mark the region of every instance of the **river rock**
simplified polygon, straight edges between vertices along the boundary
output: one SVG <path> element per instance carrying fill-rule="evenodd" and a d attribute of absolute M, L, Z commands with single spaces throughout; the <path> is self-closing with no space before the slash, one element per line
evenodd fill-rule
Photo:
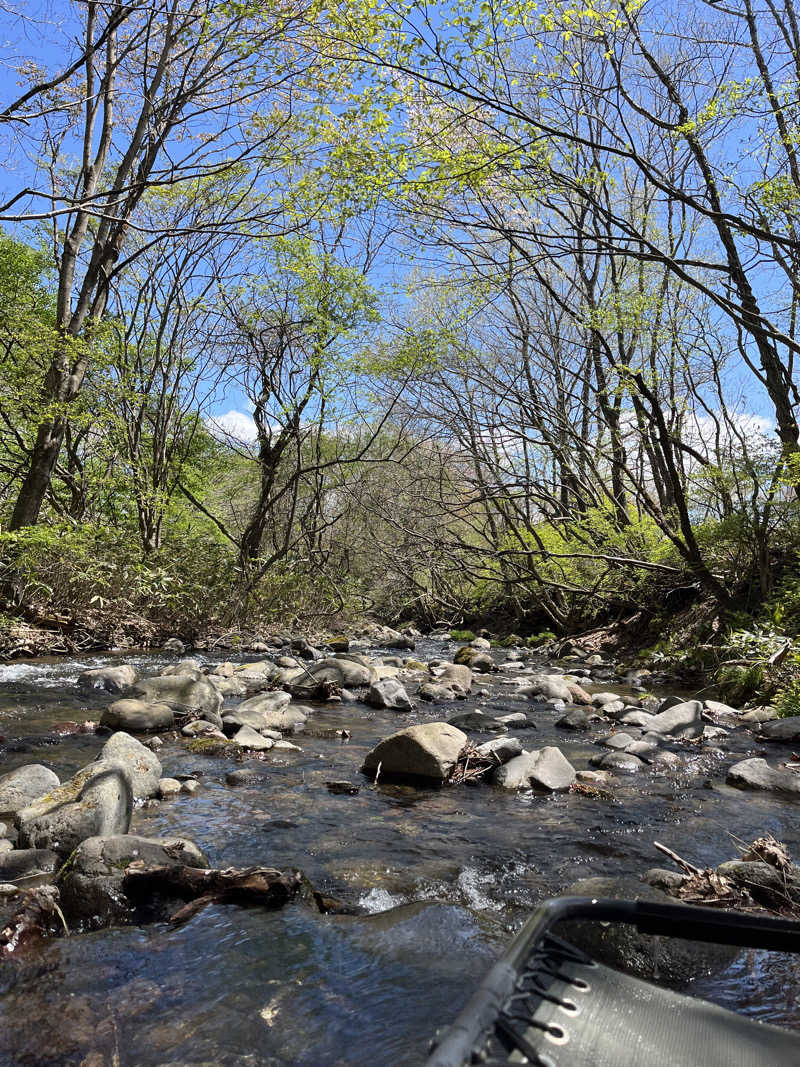
<path fill-rule="evenodd" d="M 61 865 L 61 860 L 55 851 L 47 849 L 23 848 L 0 854 L 0 883 L 10 883 L 18 885 L 26 885 L 46 879 L 46 876 L 54 874 Z"/>
<path fill-rule="evenodd" d="M 601 757 L 591 759 L 592 764 L 615 774 L 631 775 L 643 770 L 645 765 L 641 759 L 635 755 L 618 751 L 610 751 Z"/>
<path fill-rule="evenodd" d="M 188 737 L 210 737 L 225 740 L 225 734 L 215 725 L 205 720 L 195 720 L 184 725 L 181 729 L 181 735 Z"/>
<path fill-rule="evenodd" d="M 163 778 L 159 780 L 159 794 L 162 799 L 170 799 L 181 793 L 181 782 L 174 778 Z"/>
<path fill-rule="evenodd" d="M 120 763 L 127 769 L 135 800 L 145 799 L 157 794 L 159 780 L 162 774 L 162 765 L 153 752 L 127 733 L 120 731 L 113 734 L 102 748 L 101 758 L 107 761 Z"/>
<path fill-rule="evenodd" d="M 472 710 L 454 716 L 447 720 L 452 725 L 461 730 L 484 732 L 504 732 L 508 729 L 505 724 L 479 710 Z"/>
<path fill-rule="evenodd" d="M 267 738 L 263 736 L 251 727 L 245 725 L 241 727 L 233 737 L 233 741 L 241 748 L 256 751 L 266 751 L 272 748 L 275 743 L 271 738 Z"/>
<path fill-rule="evenodd" d="M 192 842 L 183 838 L 155 839 L 126 834 L 120 835 L 91 837 L 82 842 L 72 857 L 68 868 L 59 880 L 63 910 L 71 918 L 90 921 L 94 927 L 125 917 L 132 910 L 123 891 L 123 883 L 127 866 L 134 862 L 148 866 L 162 866 L 179 864 L 196 868 L 208 868 L 208 862 L 201 850 Z"/>
<path fill-rule="evenodd" d="M 520 690 L 519 696 L 534 700 L 560 700 L 568 703 L 572 703 L 572 694 L 569 687 L 562 677 L 556 675 L 535 677 L 531 680 L 529 685 Z"/>
<path fill-rule="evenodd" d="M 703 705 L 704 711 L 713 718 L 728 722 L 730 724 L 734 724 L 739 718 L 741 713 L 736 709 L 722 702 L 713 700 L 704 700 Z"/>
<path fill-rule="evenodd" d="M 702 705 L 698 700 L 682 702 L 656 714 L 647 725 L 647 729 L 662 734 L 676 737 L 691 738 L 699 737 L 703 732 L 702 713 Z"/>
<path fill-rule="evenodd" d="M 173 665 L 168 666 L 162 669 L 159 673 L 158 677 L 167 677 L 185 674 L 197 679 L 204 676 L 201 664 L 196 659 L 184 659 Z"/>
<path fill-rule="evenodd" d="M 182 655 L 185 651 L 185 646 L 183 641 L 176 637 L 171 637 L 165 641 L 162 647 L 163 651 L 174 654 Z"/>
<path fill-rule="evenodd" d="M 616 750 L 626 751 L 632 745 L 636 739 L 632 736 L 624 732 L 612 733 L 600 739 L 600 743 L 605 747 Z"/>
<path fill-rule="evenodd" d="M 81 673 L 76 682 L 81 692 L 88 693 L 98 689 L 108 692 L 117 693 L 122 692 L 136 682 L 138 677 L 137 670 L 130 664 L 121 664 L 116 666 L 108 666 L 86 670 Z"/>
<path fill-rule="evenodd" d="M 345 688 L 357 688 L 369 685 L 371 680 L 371 669 L 369 665 L 358 661 L 353 655 L 337 656 L 319 661 L 308 668 L 308 672 L 317 683 L 330 682 Z"/>
<path fill-rule="evenodd" d="M 395 709 L 401 711 L 410 711 L 414 707 L 403 685 L 394 678 L 385 677 L 375 681 L 371 684 L 367 698 L 367 702 L 374 707 Z"/>
<path fill-rule="evenodd" d="M 418 695 L 422 700 L 432 703 L 443 703 L 450 702 L 463 698 L 465 694 L 458 692 L 450 686 L 441 682 L 425 682 L 420 687 L 418 691 Z"/>
<path fill-rule="evenodd" d="M 758 734 L 758 741 L 793 743 L 800 740 L 800 716 L 793 716 L 763 723 Z"/>
<path fill-rule="evenodd" d="M 621 700 L 618 694 L 611 692 L 600 692 L 592 695 L 592 704 L 596 707 L 601 708 L 615 703 Z"/>
<path fill-rule="evenodd" d="M 60 780 L 54 772 L 43 765 L 32 764 L 20 767 L 0 777 L 0 813 L 11 813 L 23 808 L 60 785 Z"/>
<path fill-rule="evenodd" d="M 416 646 L 415 641 L 408 635 L 389 629 L 385 629 L 378 643 L 380 648 L 395 649 L 413 651 Z"/>
<path fill-rule="evenodd" d="M 240 703 L 235 710 L 239 713 L 257 712 L 264 715 L 281 710 L 291 703 L 291 695 L 287 692 L 280 690 L 255 695 Z"/>
<path fill-rule="evenodd" d="M 244 681 L 238 678 L 217 676 L 208 676 L 211 683 L 223 697 L 236 697 L 245 696 L 248 691 L 248 686 Z"/>
<path fill-rule="evenodd" d="M 437 680 L 453 689 L 457 696 L 467 695 L 471 691 L 474 679 L 472 671 L 468 666 L 454 663 L 444 665 L 437 673 Z"/>
<path fill-rule="evenodd" d="M 555 726 L 564 729 L 576 731 L 586 731 L 590 729 L 589 717 L 586 711 L 578 708 L 567 709 L 567 712 L 556 721 Z"/>
<path fill-rule="evenodd" d="M 350 648 L 350 641 L 348 637 L 344 636 L 338 636 L 330 639 L 328 645 L 332 652 L 337 653 L 347 653 Z"/>
<path fill-rule="evenodd" d="M 424 778 L 440 782 L 445 781 L 452 771 L 468 739 L 465 733 L 446 722 L 431 722 L 412 726 L 397 732 L 381 741 L 366 757 L 361 771 L 370 774 L 374 773 L 380 763 L 382 774 L 416 778 Z"/>
<path fill-rule="evenodd" d="M 584 921 L 571 921 L 559 924 L 558 935 L 580 948 L 599 962 L 646 980 L 656 978 L 673 987 L 680 987 L 709 972 L 725 969 L 741 949 L 663 937 L 657 940 L 648 935 L 638 933 L 634 926 L 623 923 L 603 923 Z M 565 895 L 630 900 L 639 899 L 661 903 L 676 903 L 673 899 L 654 887 L 628 877 L 592 877 L 575 882 L 564 890 Z"/>
<path fill-rule="evenodd" d="M 165 704 L 178 714 L 195 714 L 221 727 L 219 711 L 222 703 L 222 695 L 205 675 L 197 679 L 191 675 L 179 674 L 170 676 L 141 680 L 131 689 L 131 695 L 149 703 L 160 703 Z"/>
<path fill-rule="evenodd" d="M 777 711 L 772 706 L 758 706 L 740 714 L 739 719 L 742 724 L 752 723 L 762 723 L 778 719 Z"/>
<path fill-rule="evenodd" d="M 783 768 L 773 768 L 762 758 L 751 758 L 736 763 L 729 768 L 726 780 L 728 784 L 741 788 L 754 790 L 793 794 L 800 793 L 800 773 Z"/>
<path fill-rule="evenodd" d="M 628 726 L 633 726 L 645 729 L 650 729 L 655 716 L 650 714 L 643 710 L 634 708 L 622 715 L 618 720 L 622 724 Z"/>
<path fill-rule="evenodd" d="M 522 742 L 516 737 L 498 737 L 485 742 L 477 747 L 478 752 L 482 755 L 495 760 L 500 764 L 504 764 L 522 753 L 523 749 Z"/>
<path fill-rule="evenodd" d="M 796 909 L 800 904 L 800 868 L 792 864 L 788 869 L 779 869 L 763 861 L 748 861 L 736 859 L 721 864 L 716 870 L 719 874 L 731 879 L 736 884 L 750 893 L 756 901 L 769 907 L 788 902 Z"/>
<path fill-rule="evenodd" d="M 133 790 L 127 769 L 119 763 L 106 760 L 99 760 L 85 767 L 69 780 L 17 813 L 20 843 L 23 847 L 51 849 L 65 858 L 87 837 L 126 834 L 129 830 L 133 803 Z"/>
<path fill-rule="evenodd" d="M 593 702 L 592 696 L 579 684 L 571 679 L 565 679 L 565 683 L 570 693 L 572 703 L 585 706 L 590 706 Z"/>
<path fill-rule="evenodd" d="M 528 788 L 549 792 L 558 792 L 567 791 L 576 780 L 575 769 L 558 748 L 553 746 L 548 746 L 538 750 L 524 751 L 518 756 L 513 758 L 495 772 L 494 781 L 500 787 L 509 790 Z"/>
<path fill-rule="evenodd" d="M 172 708 L 164 703 L 150 703 L 137 698 L 121 698 L 104 710 L 100 719 L 100 724 L 115 730 L 127 730 L 135 732 L 145 732 L 171 728 L 174 724 L 174 714 Z"/>
<path fill-rule="evenodd" d="M 297 705 L 282 706 L 278 705 L 270 710 L 260 710 L 255 707 L 242 710 L 242 706 L 224 715 L 223 725 L 230 734 L 239 728 L 246 726 L 258 731 L 272 730 L 282 732 L 290 732 L 301 729 L 307 720 L 310 709 Z"/>

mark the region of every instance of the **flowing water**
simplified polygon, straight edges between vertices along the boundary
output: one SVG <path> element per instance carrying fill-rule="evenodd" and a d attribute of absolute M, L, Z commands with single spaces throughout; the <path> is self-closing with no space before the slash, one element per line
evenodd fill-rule
<path fill-rule="evenodd" d="M 32 1065 L 337 1065 L 418 1065 L 436 1028 L 452 1019 L 531 906 L 581 877 L 624 874 L 637 877 L 648 867 L 663 865 L 652 841 L 657 840 L 704 867 L 735 855 L 731 833 L 746 841 L 770 831 L 800 857 L 800 808 L 793 800 L 743 793 L 724 785 L 725 767 L 758 749 L 747 731 L 733 733 L 725 750 L 682 748 L 686 761 L 681 770 L 620 779 L 613 802 L 579 795 L 510 795 L 485 784 L 431 790 L 370 783 L 358 773 L 364 756 L 380 738 L 411 722 L 441 719 L 471 707 L 503 713 L 532 708 L 502 685 L 503 673 L 488 681 L 489 695 L 438 708 L 423 705 L 408 716 L 358 705 L 322 705 L 296 740 L 303 750 L 240 763 L 225 758 L 190 755 L 180 743 L 169 739 L 159 753 L 165 776 L 193 774 L 202 781 L 201 791 L 135 810 L 132 832 L 149 836 L 185 836 L 200 844 L 214 866 L 302 867 L 317 889 L 364 907 L 364 915 L 320 915 L 300 903 L 278 911 L 210 905 L 184 926 L 119 927 L 52 940 L 23 959 L 0 966 L 0 1064 Z M 25 763 L 44 762 L 64 779 L 97 755 L 105 738 L 59 732 L 58 723 L 98 718 L 104 699 L 80 697 L 74 682 L 81 670 L 113 661 L 111 655 L 0 666 L 0 749 L 3 772 Z M 766 1021 L 800 1027 L 795 1011 L 800 969 L 789 956 L 744 953 L 726 971 L 696 979 L 692 991 Z M 527 749 L 556 743 L 580 770 L 598 750 L 591 741 L 554 728 L 560 712 L 542 707 L 535 716 L 538 729 L 520 734 Z M 246 765 L 257 773 L 249 785 L 228 786 L 225 775 Z M 451 658 L 454 646 L 425 642 L 415 655 Z M 358 795 L 333 795 L 325 785 L 333 779 L 360 784 Z M 125 658 L 152 674 L 166 661 L 155 656 Z"/>

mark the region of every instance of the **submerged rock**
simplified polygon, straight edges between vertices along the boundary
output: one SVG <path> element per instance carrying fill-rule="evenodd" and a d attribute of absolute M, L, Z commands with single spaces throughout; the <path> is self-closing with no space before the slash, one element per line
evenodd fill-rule
<path fill-rule="evenodd" d="M 556 727 L 577 731 L 586 731 L 590 729 L 590 725 L 589 716 L 586 711 L 576 708 L 570 709 L 555 722 Z"/>
<path fill-rule="evenodd" d="M 51 849 L 66 858 L 87 837 L 126 834 L 130 826 L 133 801 L 133 791 L 128 771 L 118 762 L 99 760 L 82 769 L 71 779 L 19 811 L 17 817 L 20 844 L 24 847 Z"/>
<path fill-rule="evenodd" d="M 679 938 L 655 938 L 640 933 L 631 924 L 570 921 L 559 925 L 558 935 L 582 949 L 599 962 L 646 980 L 656 978 L 668 985 L 680 987 L 713 970 L 721 970 L 728 966 L 740 950 L 736 948 L 686 941 Z M 629 877 L 594 877 L 581 880 L 564 889 L 565 894 L 586 897 L 631 900 L 639 899 L 661 903 L 674 903 L 673 899 L 656 888 Z"/>
<path fill-rule="evenodd" d="M 447 780 L 468 740 L 465 733 L 445 721 L 414 725 L 395 733 L 380 742 L 366 757 L 362 769 L 364 773 L 374 773 L 381 764 L 381 774 L 415 778 L 424 778 L 439 782 Z"/>
<path fill-rule="evenodd" d="M 39 764 L 32 764 L 20 767 L 0 777 L 0 813 L 11 813 L 19 810 L 60 785 L 59 777 L 51 769 Z"/>

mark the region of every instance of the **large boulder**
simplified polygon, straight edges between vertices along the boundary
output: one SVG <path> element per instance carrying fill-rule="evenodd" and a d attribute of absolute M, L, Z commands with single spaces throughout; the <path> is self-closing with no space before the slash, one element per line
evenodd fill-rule
<path fill-rule="evenodd" d="M 762 758 L 751 758 L 738 762 L 730 767 L 727 774 L 727 783 L 740 788 L 758 791 L 767 791 L 790 794 L 800 793 L 800 773 L 784 768 L 773 768 Z"/>
<path fill-rule="evenodd" d="M 468 740 L 467 735 L 455 727 L 445 722 L 432 722 L 409 727 L 385 738 L 367 755 L 362 768 L 363 773 L 373 774 L 381 765 L 381 774 L 414 778 L 423 778 L 441 782 L 448 778 Z"/>
<path fill-rule="evenodd" d="M 122 692 L 137 682 L 138 675 L 136 669 L 130 664 L 121 664 L 116 666 L 107 666 L 84 671 L 78 676 L 77 685 L 81 692 L 88 693 L 99 689 L 107 692 L 116 693 Z"/>
<path fill-rule="evenodd" d="M 146 866 L 184 865 L 196 868 L 208 868 L 208 862 L 201 850 L 191 841 L 180 838 L 160 840 L 125 834 L 121 835 L 90 837 L 82 842 L 72 857 L 67 869 L 60 878 L 61 901 L 63 909 L 68 916 L 98 925 L 123 918 L 132 910 L 122 890 L 126 869 L 131 863 L 140 863 Z"/>
<path fill-rule="evenodd" d="M 116 701 L 103 711 L 100 718 L 100 725 L 115 730 L 124 730 L 138 733 L 172 728 L 174 724 L 174 714 L 172 708 L 163 702 L 150 703 L 137 698 L 123 698 Z"/>
<path fill-rule="evenodd" d="M 127 769 L 119 763 L 103 759 L 86 766 L 69 780 L 18 812 L 16 817 L 20 846 L 41 849 L 50 849 L 65 858 L 87 837 L 126 834 L 129 830 L 133 803 L 133 790 Z"/>
<path fill-rule="evenodd" d="M 513 758 L 495 772 L 494 781 L 500 787 L 509 790 L 528 788 L 548 792 L 566 792 L 576 780 L 575 769 L 558 748 L 554 746 L 547 746 L 541 749 L 528 752 L 523 751 L 519 756 Z"/>
<path fill-rule="evenodd" d="M 703 730 L 702 713 L 703 707 L 700 701 L 692 700 L 679 703 L 654 715 L 647 725 L 647 729 L 664 735 L 686 738 L 695 738 L 701 736 Z"/>
<path fill-rule="evenodd" d="M 33 764 L 20 767 L 0 777 L 0 813 L 5 814 L 15 812 L 31 803 L 60 785 L 60 780 L 54 772 L 43 765 Z"/>
<path fill-rule="evenodd" d="M 130 695 L 138 698 L 147 703 L 164 703 L 178 714 L 193 713 L 220 726 L 219 711 L 222 704 L 222 695 L 205 676 L 197 678 L 190 674 L 179 674 L 140 680 L 132 689 Z"/>
<path fill-rule="evenodd" d="M 396 678 L 384 677 L 372 682 L 367 697 L 367 702 L 374 707 L 395 709 L 401 711 L 410 711 L 414 707 L 403 685 Z"/>
<path fill-rule="evenodd" d="M 155 754 L 133 737 L 122 731 L 113 734 L 103 747 L 101 757 L 105 760 L 119 763 L 125 767 L 130 778 L 134 799 L 144 799 L 157 795 L 159 787 L 159 781 L 162 776 L 162 766 Z"/>

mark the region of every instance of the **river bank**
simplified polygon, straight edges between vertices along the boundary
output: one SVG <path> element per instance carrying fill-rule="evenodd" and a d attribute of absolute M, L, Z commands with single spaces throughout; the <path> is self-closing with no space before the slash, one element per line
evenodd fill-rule
<path fill-rule="evenodd" d="M 211 903 L 185 924 L 112 925 L 84 933 L 73 920 L 71 936 L 45 941 L 26 957 L 5 962 L 0 973 L 0 1016 L 5 1022 L 0 1053 L 8 1063 L 162 1064 L 419 1063 L 433 1031 L 454 1014 L 509 934 L 537 901 L 589 876 L 632 880 L 661 863 L 655 839 L 701 866 L 715 866 L 732 855 L 731 832 L 744 841 L 770 831 L 798 855 L 797 800 L 780 792 L 744 790 L 728 783 L 731 766 L 764 755 L 772 766 L 791 758 L 792 741 L 763 743 L 756 723 L 735 721 L 716 727 L 706 719 L 695 738 L 664 737 L 657 748 L 674 759 L 643 758 L 630 774 L 619 767 L 595 790 L 502 789 L 488 780 L 455 787 L 385 781 L 360 773 L 372 749 L 398 729 L 479 713 L 493 720 L 514 716 L 505 729 L 461 727 L 474 744 L 515 736 L 526 751 L 557 748 L 579 775 L 597 774 L 593 762 L 615 755 L 603 739 L 631 731 L 633 745 L 649 731 L 612 717 L 633 704 L 645 715 L 669 694 L 657 677 L 619 673 L 615 664 L 595 655 L 552 662 L 528 650 L 475 649 L 498 669 L 474 670 L 470 693 L 439 704 L 420 698 L 420 687 L 442 684 L 441 671 L 459 655 L 459 646 L 445 637 L 417 639 L 415 649 L 382 649 L 376 637 L 350 648 L 403 686 L 415 707 L 405 712 L 357 700 L 293 700 L 286 706 L 312 709 L 300 728 L 282 732 L 293 747 L 253 751 L 194 751 L 180 728 L 137 734 L 157 756 L 163 776 L 181 784 L 173 799 L 150 798 L 134 806 L 129 833 L 150 838 L 186 838 L 196 843 L 214 868 L 268 865 L 282 870 L 300 868 L 317 891 L 345 903 L 359 914 L 324 914 L 299 902 L 276 911 Z M 43 763 L 63 782 L 97 757 L 111 734 L 66 725 L 99 722 L 120 694 L 78 689 L 80 675 L 127 662 L 145 680 L 176 668 L 182 652 L 17 662 L 0 668 L 3 770 Z M 692 990 L 759 1017 L 792 1026 L 797 975 L 792 959 L 750 954 L 694 975 Z M 193 652 L 203 676 L 241 680 L 245 663 L 298 659 L 307 668 L 320 660 L 301 657 L 302 649 L 276 645 L 261 653 Z M 535 679 L 569 674 L 591 698 L 591 704 L 567 705 L 557 694 L 531 693 Z M 229 718 L 251 695 L 225 696 L 220 711 Z M 350 783 L 352 791 L 331 791 L 330 783 Z M 618 710 L 602 693 L 622 698 Z"/>

